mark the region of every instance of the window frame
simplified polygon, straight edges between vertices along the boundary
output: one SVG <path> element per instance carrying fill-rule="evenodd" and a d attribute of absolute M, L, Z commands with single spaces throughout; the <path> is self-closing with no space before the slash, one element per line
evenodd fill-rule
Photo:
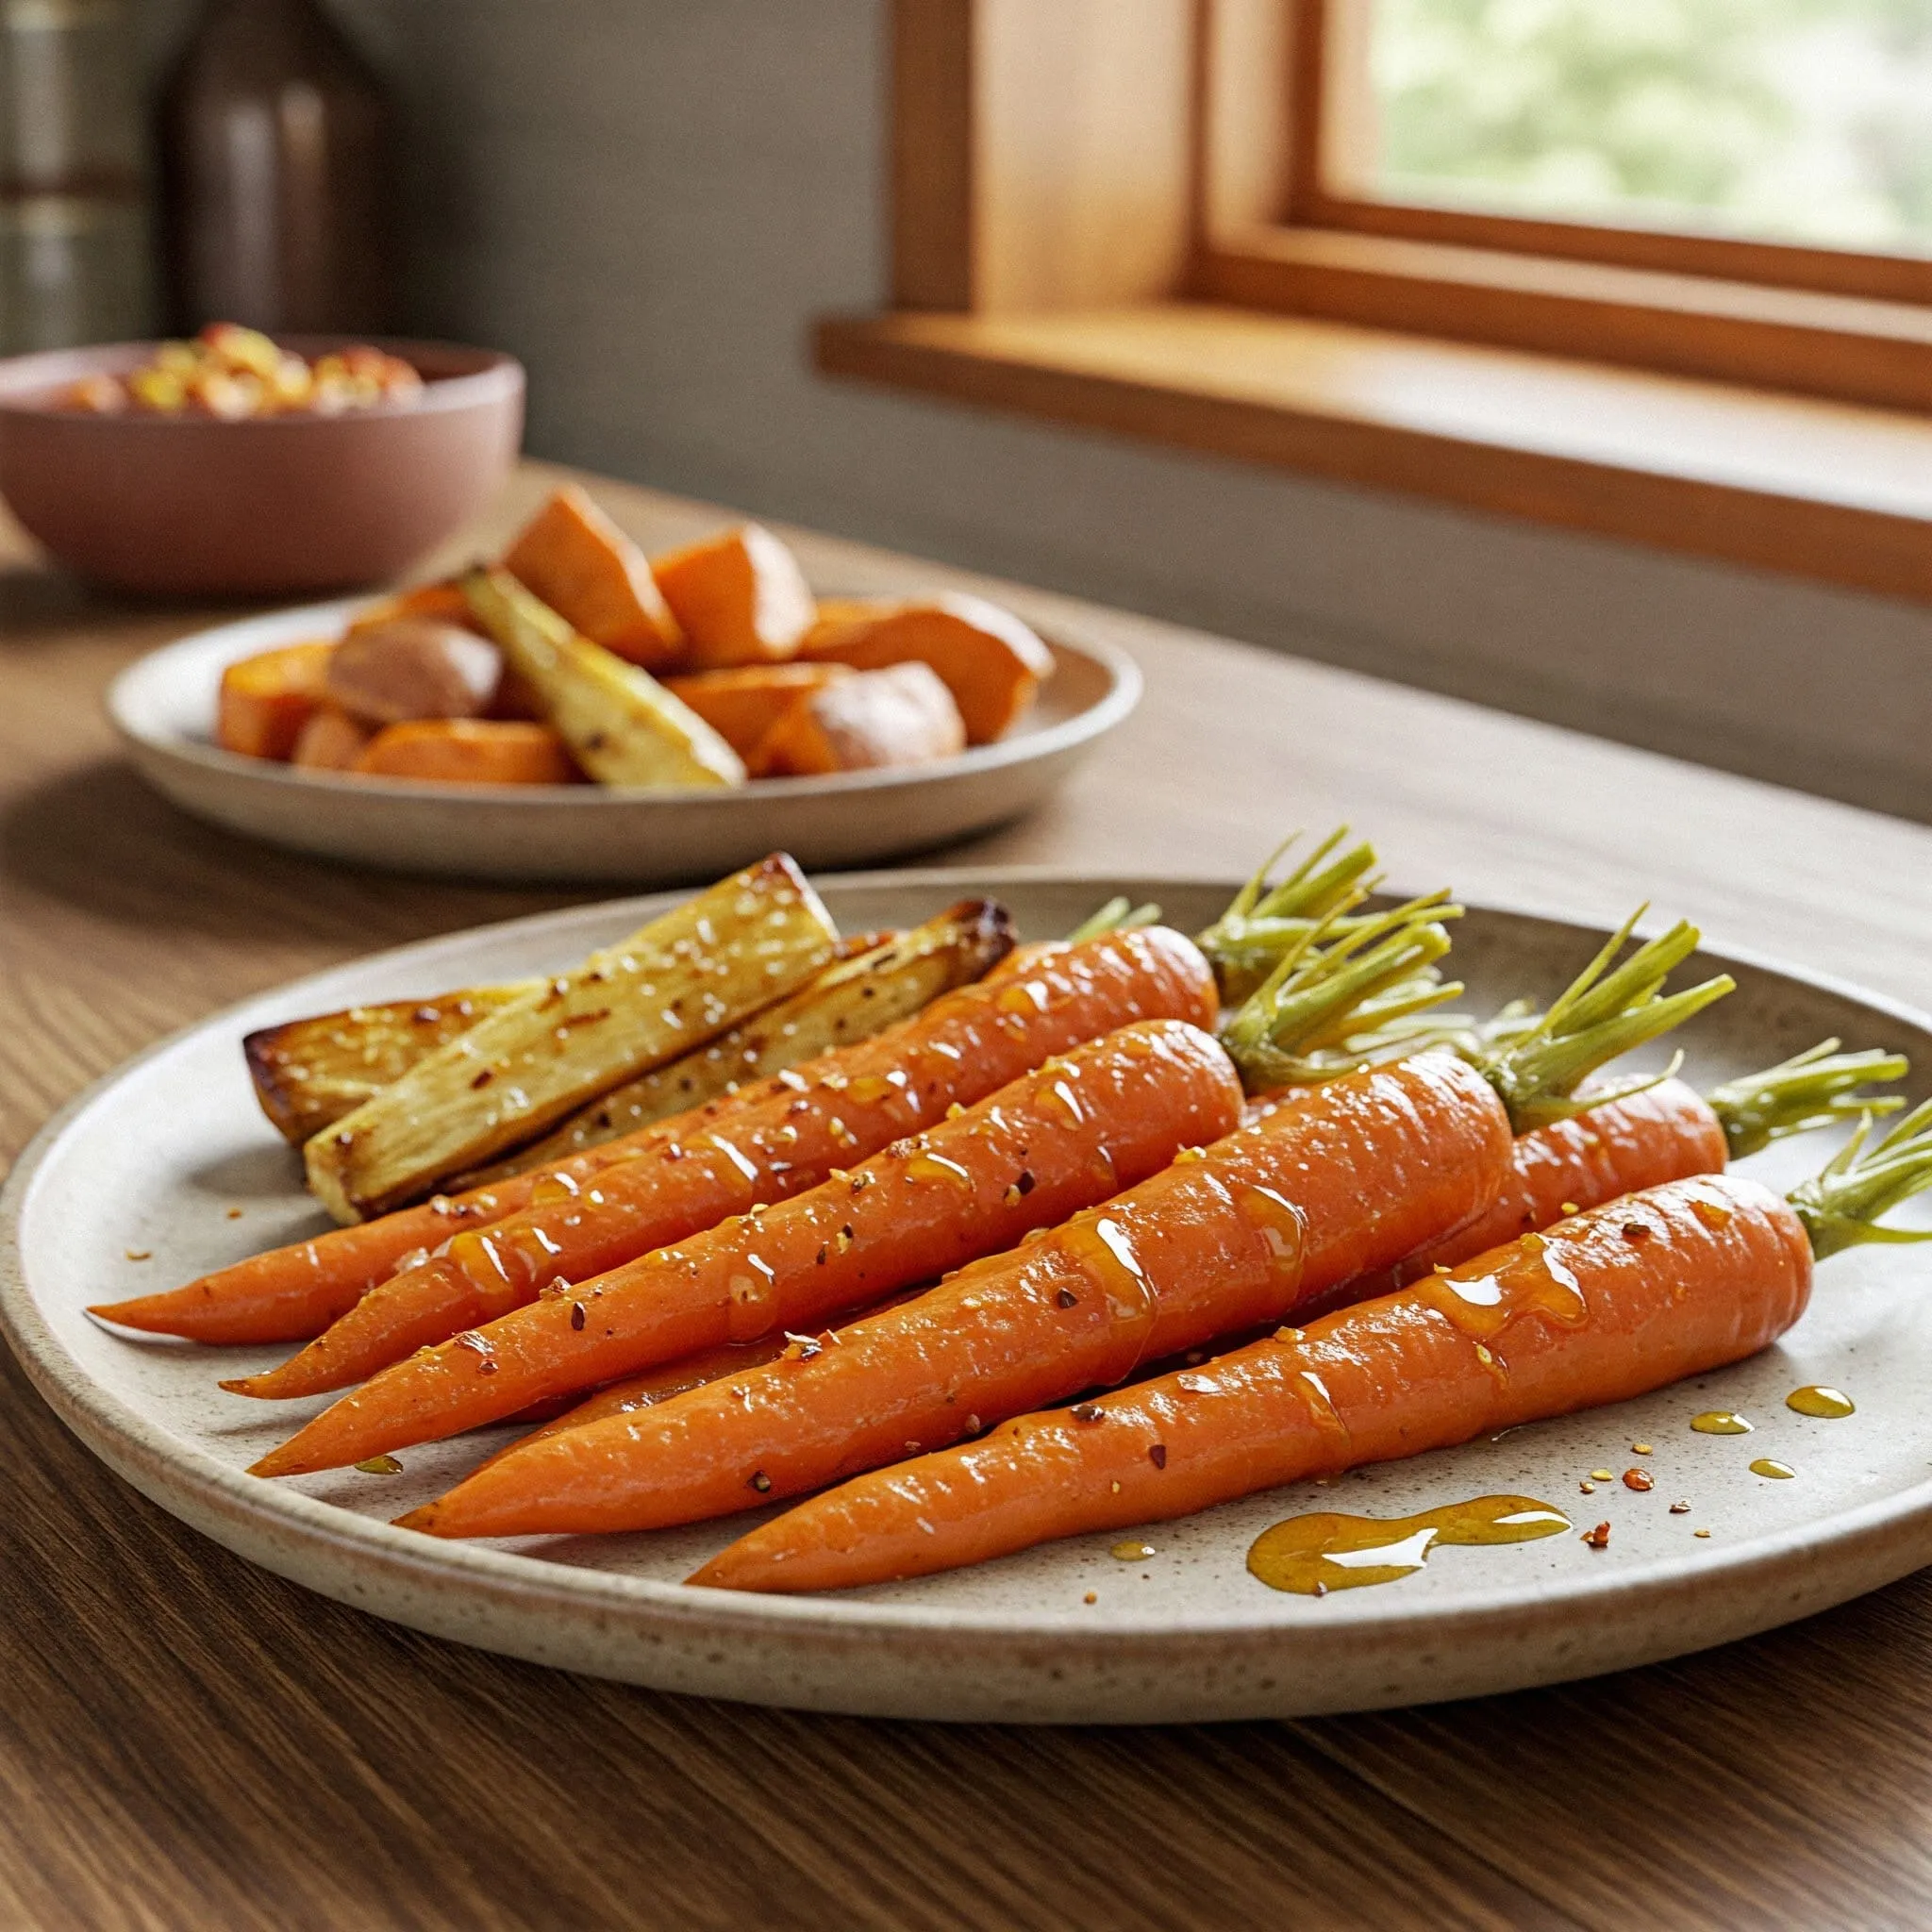
<path fill-rule="evenodd" d="M 1038 419 L 1927 603 L 1932 595 L 1932 306 L 1838 292 L 1604 258 L 1590 230 L 1510 221 L 1507 234 L 1466 228 L 1448 241 L 1435 212 L 1314 197 L 1293 150 L 1319 153 L 1319 122 L 1288 111 L 1312 46 L 1303 0 L 890 0 L 885 18 L 887 303 L 882 309 L 819 318 L 810 353 L 820 373 Z M 1386 219 L 1412 226 L 1405 235 L 1370 231 Z"/>
<path fill-rule="evenodd" d="M 1335 14 L 1351 0 L 1290 0 L 1292 9 L 1284 105 L 1290 129 L 1284 213 L 1291 225 L 1474 248 L 1895 303 L 1932 306 L 1932 256 L 1899 255 L 1742 239 L 1688 229 L 1616 225 L 1451 208 L 1338 192 L 1329 185 L 1336 122 Z M 1214 8 L 1217 0 L 1200 0 L 1205 10 Z"/>
<path fill-rule="evenodd" d="M 1450 209 L 1340 194 L 1326 185 L 1332 153 L 1336 10 L 1370 0 L 1194 0 L 1195 220 L 1185 291 L 1196 299 L 1769 389 L 1795 394 L 1932 415 L 1932 259 L 1834 251 L 1680 232 L 1621 228 Z M 1221 177 L 1239 175 L 1243 184 L 1231 194 Z"/>

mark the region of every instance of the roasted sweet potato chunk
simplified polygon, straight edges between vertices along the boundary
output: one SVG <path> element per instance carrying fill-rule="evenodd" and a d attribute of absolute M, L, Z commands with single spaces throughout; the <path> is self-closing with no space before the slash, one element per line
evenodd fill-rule
<path fill-rule="evenodd" d="M 842 663 L 807 664 L 795 662 L 741 667 L 666 678 L 665 687 L 708 723 L 749 763 L 772 728 L 799 697 L 852 673 Z"/>
<path fill-rule="evenodd" d="M 578 487 L 567 484 L 553 495 L 504 556 L 503 567 L 541 601 L 559 613 L 580 634 L 648 670 L 661 669 L 677 658 L 682 641 L 679 625 L 658 585 L 645 556 Z"/>
<path fill-rule="evenodd" d="M 908 662 L 874 672 L 858 673 L 801 696 L 773 728 L 753 761 L 762 775 L 808 775 L 876 767 L 922 764 L 958 754 L 966 742 L 958 709 L 943 682 L 923 662 Z"/>
<path fill-rule="evenodd" d="M 325 682 L 328 698 L 350 715 L 375 726 L 420 719 L 454 719 L 479 716 L 491 708 L 503 670 L 503 657 L 494 644 L 467 628 L 427 618 L 401 618 L 352 630 L 338 646 L 328 665 Z"/>
<path fill-rule="evenodd" d="M 373 738 L 373 730 L 332 704 L 324 704 L 311 714 L 298 734 L 291 756 L 291 763 L 302 769 L 345 771 L 353 769 Z"/>
<path fill-rule="evenodd" d="M 575 783 L 581 775 L 560 735 L 548 725 L 534 723 L 468 719 L 437 719 L 402 722 L 385 727 L 368 743 L 353 768 L 362 774 L 462 784 L 551 785 Z"/>
<path fill-rule="evenodd" d="M 347 634 L 401 619 L 423 619 L 476 628 L 459 582 L 447 579 L 408 589 L 363 609 L 350 622 Z"/>
<path fill-rule="evenodd" d="M 336 646 L 332 641 L 306 641 L 264 651 L 225 667 L 220 682 L 215 740 L 225 749 L 253 758 L 289 760 L 302 728 L 322 703 L 328 663 Z"/>
<path fill-rule="evenodd" d="M 1049 648 L 1020 618 L 984 599 L 964 594 L 945 593 L 919 601 L 843 600 L 825 602 L 801 653 L 813 660 L 841 662 L 860 670 L 876 670 L 911 660 L 926 663 L 948 688 L 958 707 L 970 744 L 988 743 L 1004 736 L 1030 706 L 1041 682 L 1052 675 L 1054 661 Z"/>
<path fill-rule="evenodd" d="M 798 563 L 787 546 L 770 531 L 754 523 L 653 559 L 652 574 L 686 635 L 690 668 L 706 670 L 791 658 L 815 618 L 816 605 Z"/>

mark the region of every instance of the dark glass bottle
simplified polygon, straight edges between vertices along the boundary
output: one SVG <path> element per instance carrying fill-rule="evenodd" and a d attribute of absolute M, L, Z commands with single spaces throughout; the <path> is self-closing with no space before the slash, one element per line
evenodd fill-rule
<path fill-rule="evenodd" d="M 313 0 L 211 0 L 161 93 L 159 140 L 168 289 L 175 325 L 185 333 L 218 319 L 273 331 L 378 333 L 390 325 L 393 225 L 392 119 L 387 97 L 375 74 Z"/>

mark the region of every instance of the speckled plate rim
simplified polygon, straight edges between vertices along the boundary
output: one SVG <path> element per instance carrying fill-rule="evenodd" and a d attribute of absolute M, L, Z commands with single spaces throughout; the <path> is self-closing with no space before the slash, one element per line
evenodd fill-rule
<path fill-rule="evenodd" d="M 70 1124 L 136 1070 L 197 1032 L 225 1027 L 265 1000 L 292 1000 L 348 967 L 420 965 L 502 936 L 674 904 L 685 894 L 663 892 L 571 907 L 385 950 L 260 992 L 170 1034 L 91 1084 L 56 1111 L 22 1152 L 0 1192 L 0 1325 L 37 1390 L 74 1433 L 154 1502 L 253 1560 L 351 1604 L 379 1591 L 317 1579 L 330 1558 L 347 1559 L 394 1592 L 433 1598 L 458 1589 L 483 1604 L 579 1615 L 589 1609 L 645 1631 L 756 1635 L 801 1645 L 822 1660 L 883 1652 L 891 1637 L 919 1631 L 944 1638 L 962 1672 L 1028 1642 L 1064 1657 L 1070 1669 L 1102 1660 L 1128 1670 L 1195 1649 L 1224 1653 L 1232 1667 L 1268 1657 L 1318 1672 L 1324 1659 L 1405 1639 L 1431 1653 L 1453 1651 L 1465 1634 L 1495 1638 L 1499 1624 L 1524 1639 L 1568 1626 L 1576 1636 L 1567 1659 L 1513 1674 L 1490 1673 L 1332 1705 L 1303 1691 L 1291 1707 L 1307 1712 L 1489 1692 L 1584 1676 L 1737 1640 L 1845 1602 L 1932 1562 L 1932 1477 L 1811 1524 L 1745 1537 L 1716 1548 L 1559 1583 L 1471 1590 L 1454 1606 L 1422 1609 L 1350 1595 L 1348 1622 L 1323 1624 L 1273 1614 L 1201 1620 L 1128 1614 L 1096 1628 L 1072 1610 L 981 1615 L 957 1608 L 714 1591 L 555 1563 L 508 1551 L 433 1541 L 287 1489 L 265 1484 L 175 1438 L 94 1381 L 65 1350 L 39 1311 L 18 1240 L 24 1210 L 40 1172 Z M 1024 886 L 1078 886 L 1105 898 L 1116 890 L 1233 890 L 1236 882 L 1210 874 L 1164 876 L 1043 867 L 920 869 L 824 875 L 815 882 L 833 903 L 845 891 L 917 889 L 943 899 Z M 1920 1029 L 1932 1029 L 1932 1015 L 1833 975 L 1810 972 L 1744 948 L 1707 946 L 1699 958 L 1772 973 Z M 1674 1648 L 1627 1634 L 1674 1602 L 1729 1587 L 1735 1609 Z M 751 1699 L 814 1708 L 920 1717 L 885 1691 L 870 1699 L 801 1690 Z M 1242 1694 L 1225 1710 L 1199 1696 L 1152 1721 L 1269 1714 L 1270 1700 Z M 1543 920 L 1600 938 L 1604 928 L 1516 904 L 1470 901 L 1471 909 Z M 675 1669 L 646 1682 L 728 1698 L 735 1692 L 707 1676 L 679 1682 Z M 397 1619 L 462 1641 L 461 1617 L 423 1614 Z M 543 1646 L 472 1639 L 490 1648 L 550 1662 Z M 943 1717 L 987 1715 L 972 1696 Z M 1577 1612 L 1611 1607 L 1618 1614 L 1591 1625 Z"/>
<path fill-rule="evenodd" d="M 938 780 L 994 772 L 1059 755 L 1103 736 L 1129 716 L 1142 698 L 1143 675 L 1128 652 L 1103 639 L 1086 636 L 1076 642 L 1057 634 L 1045 640 L 1056 655 L 1086 659 L 1106 673 L 1107 688 L 1093 703 L 1065 718 L 928 764 L 791 778 L 758 779 L 732 789 L 627 790 L 591 785 L 450 785 L 420 780 L 313 772 L 240 755 L 172 731 L 152 729 L 138 713 L 139 693 L 192 659 L 221 656 L 217 646 L 233 644 L 235 657 L 332 628 L 375 600 L 365 594 L 263 612 L 200 628 L 143 655 L 115 675 L 103 700 L 109 722 L 126 744 L 170 759 L 265 786 L 362 800 L 511 803 L 530 812 L 574 813 L 696 808 L 713 811 L 741 801 L 748 808 L 827 796 L 891 794 Z"/>

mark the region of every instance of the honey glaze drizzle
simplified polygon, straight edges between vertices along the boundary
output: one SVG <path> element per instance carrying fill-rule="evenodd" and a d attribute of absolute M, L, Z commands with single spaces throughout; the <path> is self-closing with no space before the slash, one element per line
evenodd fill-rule
<path fill-rule="evenodd" d="M 1444 1506 L 1406 1518 L 1382 1519 L 1320 1512 L 1288 1518 L 1265 1530 L 1251 1546 L 1247 1558 L 1248 1572 L 1268 1588 L 1317 1597 L 1337 1591 L 1392 1582 L 1420 1572 L 1432 1549 L 1441 1544 L 1466 1546 L 1515 1543 L 1562 1534 L 1574 1527 L 1569 1518 L 1544 1502 L 1518 1495 L 1493 1494 Z"/>
<path fill-rule="evenodd" d="M 1158 1313 L 1158 1295 L 1134 1251 L 1127 1232 L 1115 1218 L 1091 1211 L 1076 1216 L 1053 1237 L 1060 1250 L 1103 1289 L 1114 1349 L 1095 1380 L 1107 1386 L 1124 1380 L 1140 1362 Z"/>
<path fill-rule="evenodd" d="M 1581 1327 L 1590 1317 L 1589 1304 L 1573 1271 L 1553 1254 L 1543 1237 L 1526 1236 L 1512 1257 L 1492 1274 L 1474 1274 L 1458 1270 L 1424 1276 L 1414 1284 L 1414 1292 L 1463 1333 L 1481 1343 L 1491 1341 L 1512 1324 L 1529 1314 L 1541 1315 L 1566 1330 Z"/>
<path fill-rule="evenodd" d="M 1302 1273 L 1307 1219 L 1302 1209 L 1274 1190 L 1257 1184 L 1240 1185 L 1234 1191 L 1235 1206 L 1244 1221 L 1258 1232 L 1267 1249 L 1273 1273 L 1291 1287 L 1298 1283 Z"/>

